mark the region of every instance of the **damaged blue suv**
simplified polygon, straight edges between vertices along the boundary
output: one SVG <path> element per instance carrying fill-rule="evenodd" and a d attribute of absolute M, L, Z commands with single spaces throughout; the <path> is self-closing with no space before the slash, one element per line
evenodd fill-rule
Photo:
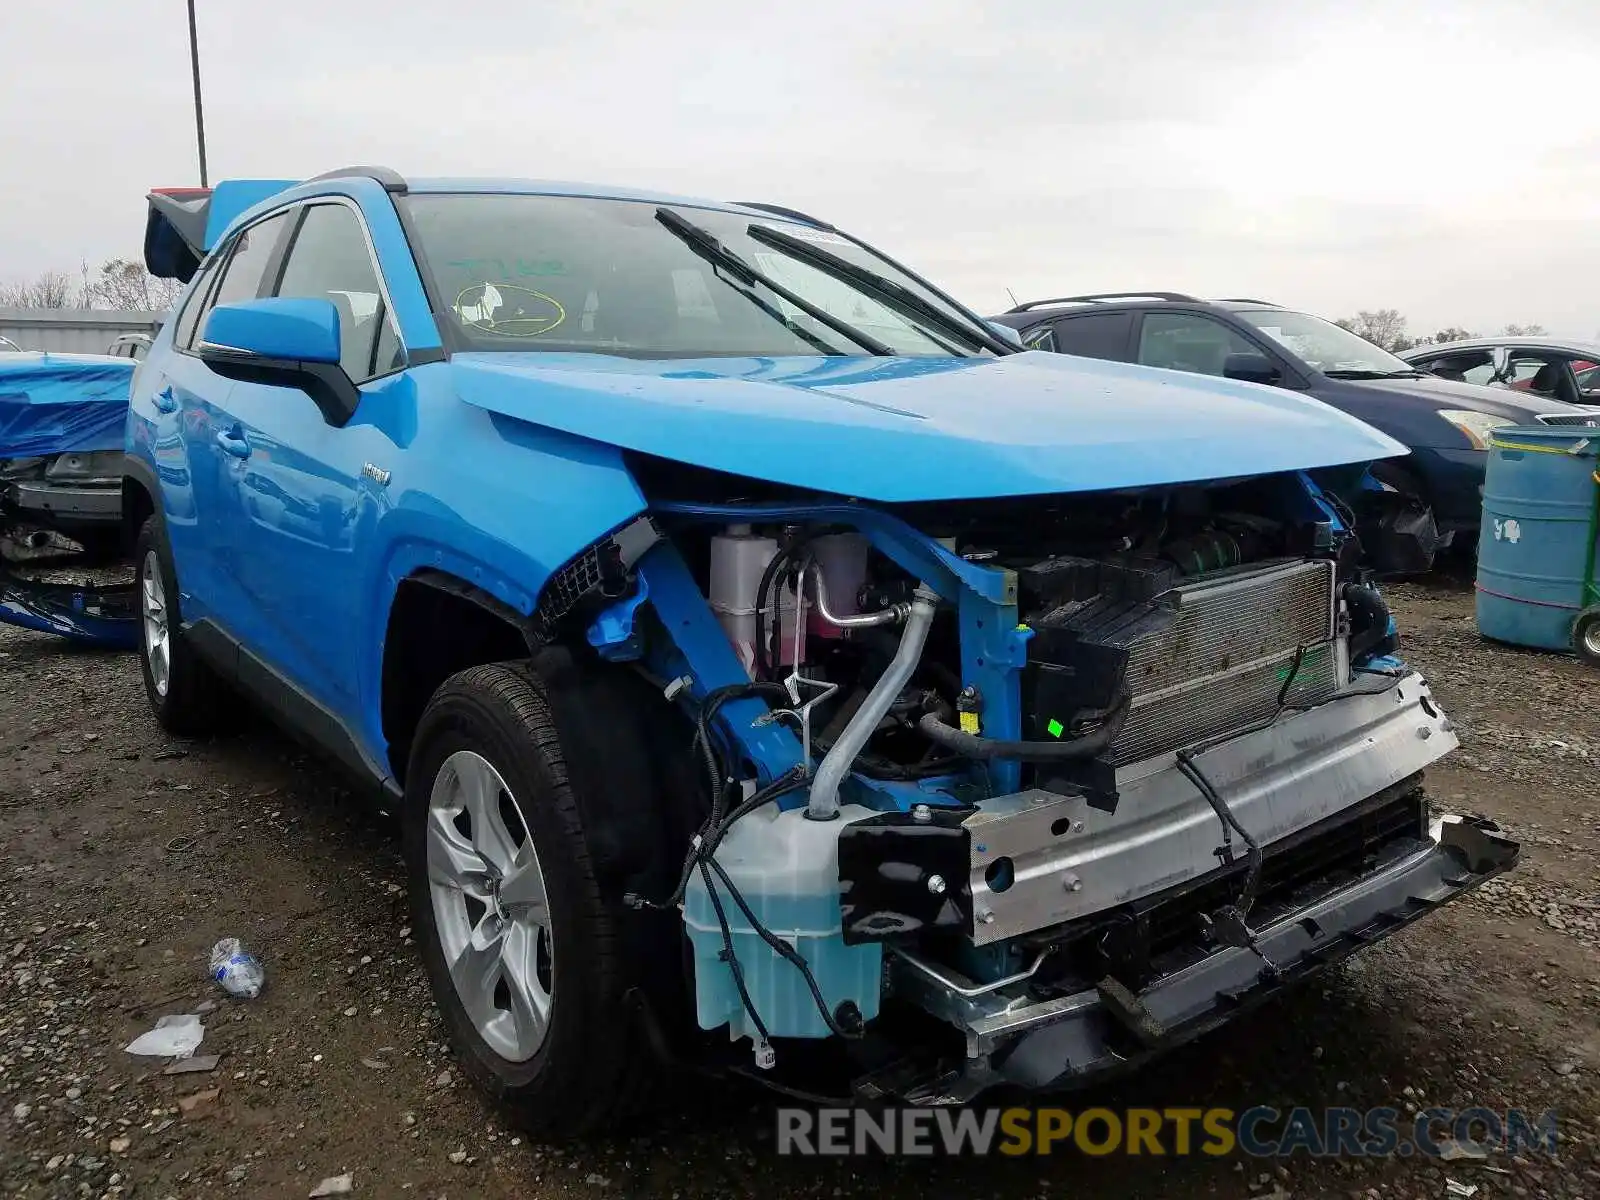
<path fill-rule="evenodd" d="M 177 734 L 210 731 L 246 698 L 383 797 L 401 815 L 416 938 L 464 1071 L 540 1129 L 581 1132 L 619 1121 L 670 1063 L 828 1095 L 958 1104 L 997 1084 L 1060 1089 L 1163 1051 L 1511 867 L 1518 849 L 1481 820 L 1431 817 L 1420 773 L 1456 745 L 1451 723 L 1398 651 L 1389 610 L 1360 567 L 1338 489 L 1402 445 L 1317 401 L 1263 386 L 1019 350 L 980 317 L 878 251 L 818 220 L 780 208 L 538 182 L 417 180 L 363 167 L 304 181 L 246 181 L 150 195 L 146 264 L 190 286 L 133 379 L 123 503 L 136 551 L 144 681 L 157 720 Z"/>

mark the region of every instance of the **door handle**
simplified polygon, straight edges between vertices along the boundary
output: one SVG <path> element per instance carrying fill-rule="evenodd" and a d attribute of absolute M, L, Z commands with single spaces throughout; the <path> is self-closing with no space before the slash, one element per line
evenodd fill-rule
<path fill-rule="evenodd" d="M 178 410 L 179 402 L 169 384 L 153 397 L 154 406 L 159 413 L 170 414 Z"/>
<path fill-rule="evenodd" d="M 251 448 L 242 431 L 235 428 L 217 432 L 214 439 L 224 452 L 233 457 L 240 459 L 248 458 L 251 452 Z"/>

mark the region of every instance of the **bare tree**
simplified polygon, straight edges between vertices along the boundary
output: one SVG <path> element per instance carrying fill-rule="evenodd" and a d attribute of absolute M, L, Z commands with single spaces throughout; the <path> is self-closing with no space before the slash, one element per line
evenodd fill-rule
<path fill-rule="evenodd" d="M 1447 327 L 1435 333 L 1432 339 L 1434 343 L 1444 343 L 1475 338 L 1478 334 L 1460 327 Z"/>
<path fill-rule="evenodd" d="M 116 310 L 142 310 L 165 311 L 175 302 L 183 287 L 177 280 L 159 278 L 150 274 L 142 264 L 121 257 L 104 262 L 92 277 L 85 268 L 84 294 L 89 307 Z"/>
<path fill-rule="evenodd" d="M 1526 336 L 1530 337 L 1543 335 L 1547 332 L 1542 325 L 1536 324 L 1521 325 L 1513 323 L 1504 326 L 1504 334 L 1508 336 Z"/>
<path fill-rule="evenodd" d="M 47 271 L 30 281 L 0 284 L 0 307 L 58 309 L 77 307 L 82 299 L 71 276 L 63 272 Z"/>
<path fill-rule="evenodd" d="M 1390 308 L 1373 311 L 1359 311 L 1356 316 L 1339 319 L 1337 324 L 1385 350 L 1396 351 L 1408 348 L 1415 343 L 1406 337 L 1406 319 L 1398 310 Z"/>

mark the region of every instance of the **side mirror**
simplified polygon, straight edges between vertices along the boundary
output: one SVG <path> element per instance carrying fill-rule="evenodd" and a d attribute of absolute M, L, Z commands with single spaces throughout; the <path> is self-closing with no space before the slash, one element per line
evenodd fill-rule
<path fill-rule="evenodd" d="M 308 394 L 331 424 L 344 425 L 354 413 L 361 394 L 340 365 L 342 347 L 339 312 L 330 300 L 310 298 L 268 298 L 215 306 L 207 316 L 198 350 L 199 356 L 216 373 L 240 381 L 299 388 Z"/>
<path fill-rule="evenodd" d="M 1020 349 L 1024 348 L 1020 332 L 1011 326 L 997 321 L 985 321 L 992 332 L 1008 343 Z"/>
<path fill-rule="evenodd" d="M 1278 383 L 1282 377 L 1280 370 L 1264 355 L 1252 352 L 1229 353 L 1224 361 L 1223 375 L 1227 378 L 1241 381 L 1271 385 Z"/>

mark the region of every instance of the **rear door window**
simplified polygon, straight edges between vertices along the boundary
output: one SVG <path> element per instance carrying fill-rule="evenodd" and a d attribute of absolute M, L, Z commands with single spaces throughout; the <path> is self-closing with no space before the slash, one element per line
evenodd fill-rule
<path fill-rule="evenodd" d="M 173 345 L 180 350 L 186 350 L 192 347 L 200 316 L 207 307 L 207 294 L 213 283 L 223 256 L 218 254 L 208 259 L 200 269 L 188 294 L 187 300 L 174 329 Z"/>
<path fill-rule="evenodd" d="M 1513 389 L 1553 399 L 1575 402 L 1578 398 L 1577 386 L 1569 376 L 1566 357 L 1550 351 L 1516 349 L 1511 351 L 1506 369 L 1506 382 Z"/>
<path fill-rule="evenodd" d="M 223 304 L 254 299 L 261 295 L 262 283 L 287 219 L 288 213 L 278 213 L 242 231 L 236 236 L 229 259 L 216 290 L 213 304 Z"/>
<path fill-rule="evenodd" d="M 204 339 L 205 317 L 215 305 L 256 299 L 261 295 L 267 269 L 275 259 L 277 246 L 286 227 L 288 212 L 280 212 L 247 228 L 234 236 L 220 272 L 220 277 L 210 296 L 200 303 L 200 287 L 194 293 L 196 301 L 189 306 L 196 310 L 196 318 L 183 345 L 188 349 Z M 174 336 L 182 338 L 188 315 L 187 309 Z"/>
<path fill-rule="evenodd" d="M 1585 359 L 1575 360 L 1571 365 L 1582 403 L 1591 405 L 1600 403 L 1600 363 Z"/>
<path fill-rule="evenodd" d="M 1126 311 L 1108 313 L 1085 313 L 1063 318 L 1055 322 L 1053 332 L 1054 349 L 1064 354 L 1126 362 L 1129 336 L 1134 313 Z"/>

